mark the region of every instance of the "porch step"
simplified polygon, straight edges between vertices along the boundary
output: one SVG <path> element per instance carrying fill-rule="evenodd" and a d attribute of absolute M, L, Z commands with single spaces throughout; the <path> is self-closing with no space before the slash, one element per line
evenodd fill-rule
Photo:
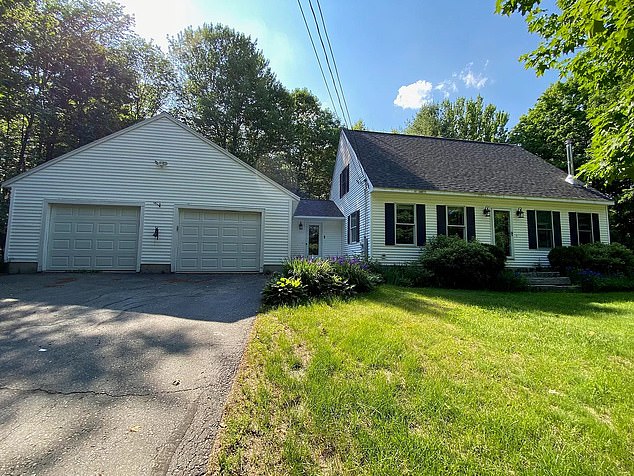
<path fill-rule="evenodd" d="M 533 284 L 529 284 L 529 289 L 533 291 L 537 291 L 560 292 L 574 292 L 580 290 L 580 286 L 574 285 L 555 285 Z"/>
<path fill-rule="evenodd" d="M 521 274 L 528 278 L 531 277 L 559 277 L 561 273 L 554 271 L 524 271 L 526 272 L 521 272 Z"/>
<path fill-rule="evenodd" d="M 569 277 L 556 276 L 548 277 L 531 277 L 527 276 L 526 278 L 529 284 L 534 285 L 572 285 Z"/>
<path fill-rule="evenodd" d="M 526 278 L 530 290 L 539 291 L 575 291 L 580 288 L 577 286 L 573 286 L 569 277 L 561 276 L 558 272 L 552 271 L 526 271 L 520 273 Z"/>

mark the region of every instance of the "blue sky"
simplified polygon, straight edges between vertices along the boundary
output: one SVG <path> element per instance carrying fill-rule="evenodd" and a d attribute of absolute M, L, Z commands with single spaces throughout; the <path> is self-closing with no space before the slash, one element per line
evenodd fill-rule
<path fill-rule="evenodd" d="M 518 61 L 520 55 L 535 48 L 539 39 L 528 33 L 523 19 L 518 16 L 506 17 L 493 14 L 495 0 L 395 1 L 348 1 L 320 0 L 339 70 L 352 121 L 363 119 L 370 130 L 401 129 L 423 102 L 461 96 L 474 97 L 479 93 L 488 101 L 511 114 L 510 127 L 533 105 L 539 96 L 557 77 L 554 72 L 540 78 Z M 205 23 L 223 23 L 247 34 L 257 41 L 278 77 L 287 88 L 306 87 L 315 93 L 325 105 L 332 109 L 296 0 L 179 0 L 120 0 L 127 12 L 135 15 L 138 33 L 166 48 L 166 35 L 174 35 L 188 25 L 196 26 Z M 308 0 L 301 0 L 305 12 L 311 22 Z"/>

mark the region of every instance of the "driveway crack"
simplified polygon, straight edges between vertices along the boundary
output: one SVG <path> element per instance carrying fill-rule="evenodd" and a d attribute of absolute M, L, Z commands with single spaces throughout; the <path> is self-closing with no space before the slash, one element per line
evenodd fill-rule
<path fill-rule="evenodd" d="M 80 395 L 106 396 L 112 398 L 141 397 L 145 397 L 183 393 L 206 389 L 211 386 L 208 384 L 194 387 L 163 391 L 136 393 L 132 392 L 120 393 L 113 393 L 102 391 L 84 390 L 86 391 L 68 391 L 68 392 L 52 390 L 41 388 L 24 388 L 5 386 L 0 386 L 0 390 L 28 393 L 40 392 L 50 395 L 61 395 L 65 396 Z"/>

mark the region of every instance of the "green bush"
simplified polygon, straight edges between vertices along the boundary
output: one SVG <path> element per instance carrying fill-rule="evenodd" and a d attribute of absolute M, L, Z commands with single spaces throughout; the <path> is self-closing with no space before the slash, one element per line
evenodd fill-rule
<path fill-rule="evenodd" d="M 386 265 L 375 263 L 374 268 L 383 278 L 384 281 L 388 284 L 407 287 L 426 287 L 432 285 L 433 274 L 418 263 L 411 263 L 396 265 Z"/>
<path fill-rule="evenodd" d="M 571 277 L 573 281 L 581 285 L 582 291 L 587 292 L 625 291 L 634 291 L 634 276 L 629 276 L 619 275 L 605 276 L 600 273 L 589 270 L 582 270 L 580 271 L 571 273 Z"/>
<path fill-rule="evenodd" d="M 528 280 L 521 274 L 515 271 L 509 269 L 505 269 L 492 281 L 491 288 L 497 291 L 520 291 L 528 289 Z"/>
<path fill-rule="evenodd" d="M 617 275 L 621 274 L 630 276 L 634 275 L 634 252 L 619 243 L 606 244 L 602 243 L 596 243 L 570 247 L 558 247 L 551 250 L 548 256 L 551 266 L 561 272 L 569 275 L 574 270 L 587 270 L 609 275 Z"/>
<path fill-rule="evenodd" d="M 427 244 L 418 262 L 433 275 L 433 283 L 441 287 L 474 289 L 481 288 L 490 288 L 504 269 L 505 259 L 504 253 L 491 245 L 487 245 L 474 241 L 468 242 L 456 237 L 449 237 L 441 235 L 430 240 Z"/>
<path fill-rule="evenodd" d="M 295 305 L 304 302 L 308 299 L 308 295 L 306 291 L 306 287 L 299 278 L 275 277 L 266 283 L 262 292 L 263 300 L 263 304 L 267 306 L 276 305 Z"/>

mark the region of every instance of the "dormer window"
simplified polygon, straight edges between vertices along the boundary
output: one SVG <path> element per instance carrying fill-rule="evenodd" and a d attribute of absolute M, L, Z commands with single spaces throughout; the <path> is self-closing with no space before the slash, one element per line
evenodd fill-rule
<path fill-rule="evenodd" d="M 342 198 L 349 190 L 349 166 L 346 166 L 342 171 L 340 174 L 339 178 L 340 184 L 340 198 Z"/>

